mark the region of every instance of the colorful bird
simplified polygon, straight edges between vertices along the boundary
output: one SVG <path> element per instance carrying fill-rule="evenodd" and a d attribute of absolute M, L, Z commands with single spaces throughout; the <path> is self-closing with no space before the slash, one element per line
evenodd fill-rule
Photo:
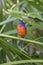
<path fill-rule="evenodd" d="M 27 30 L 26 32 L 26 27 L 24 22 L 21 20 L 20 21 L 20 22 L 17 27 L 17 32 L 19 36 L 24 37 L 25 37 Z"/>

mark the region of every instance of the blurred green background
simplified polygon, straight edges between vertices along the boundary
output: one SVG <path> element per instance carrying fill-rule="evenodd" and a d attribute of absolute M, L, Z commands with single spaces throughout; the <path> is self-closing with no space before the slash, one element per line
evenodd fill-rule
<path fill-rule="evenodd" d="M 15 64 L 20 65 L 43 65 L 43 0 L 0 0 L 0 65 L 17 65 Z M 27 33 L 25 37 L 26 38 L 22 38 L 18 36 L 17 31 L 17 26 L 20 21 L 21 18 L 25 23 L 27 31 Z M 23 46 L 21 49 L 21 44 L 23 44 Z"/>

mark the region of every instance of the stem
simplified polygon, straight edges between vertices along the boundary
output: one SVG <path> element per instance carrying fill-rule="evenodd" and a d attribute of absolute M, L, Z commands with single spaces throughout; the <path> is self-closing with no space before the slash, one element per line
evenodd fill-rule
<path fill-rule="evenodd" d="M 0 34 L 0 37 L 5 37 L 13 39 L 19 40 L 32 43 L 43 45 L 43 43 L 37 41 L 31 40 L 26 39 L 13 36 L 2 34 Z"/>
<path fill-rule="evenodd" d="M 43 62 L 43 60 L 21 60 L 19 61 L 15 61 L 2 64 L 0 64 L 1 65 L 9 65 L 16 64 L 27 63 L 33 63 L 33 62 L 37 63 L 35 62 L 39 63 Z"/>

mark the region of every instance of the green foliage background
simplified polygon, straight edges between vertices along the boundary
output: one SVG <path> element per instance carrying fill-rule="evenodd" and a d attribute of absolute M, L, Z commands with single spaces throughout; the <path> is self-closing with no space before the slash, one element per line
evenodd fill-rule
<path fill-rule="evenodd" d="M 18 64 L 23 65 L 33 65 L 31 64 L 35 65 L 33 64 L 39 65 L 43 65 L 42 63 L 43 61 L 43 0 L 0 0 L 0 65 L 13 65 L 11 64 L 17 65 L 15 64 L 20 65 Z M 20 38 L 17 34 L 17 26 L 19 22 L 20 18 L 21 19 L 25 22 L 27 30 L 27 33 L 25 38 Z M 20 46 L 18 45 L 23 43 L 23 47 L 21 48 L 20 49 L 21 44 Z"/>

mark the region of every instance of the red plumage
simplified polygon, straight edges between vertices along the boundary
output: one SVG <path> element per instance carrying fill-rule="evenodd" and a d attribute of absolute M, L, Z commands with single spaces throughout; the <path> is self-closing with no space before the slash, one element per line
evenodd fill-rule
<path fill-rule="evenodd" d="M 26 34 L 26 28 L 19 24 L 17 28 L 17 32 L 19 36 L 24 37 Z"/>

